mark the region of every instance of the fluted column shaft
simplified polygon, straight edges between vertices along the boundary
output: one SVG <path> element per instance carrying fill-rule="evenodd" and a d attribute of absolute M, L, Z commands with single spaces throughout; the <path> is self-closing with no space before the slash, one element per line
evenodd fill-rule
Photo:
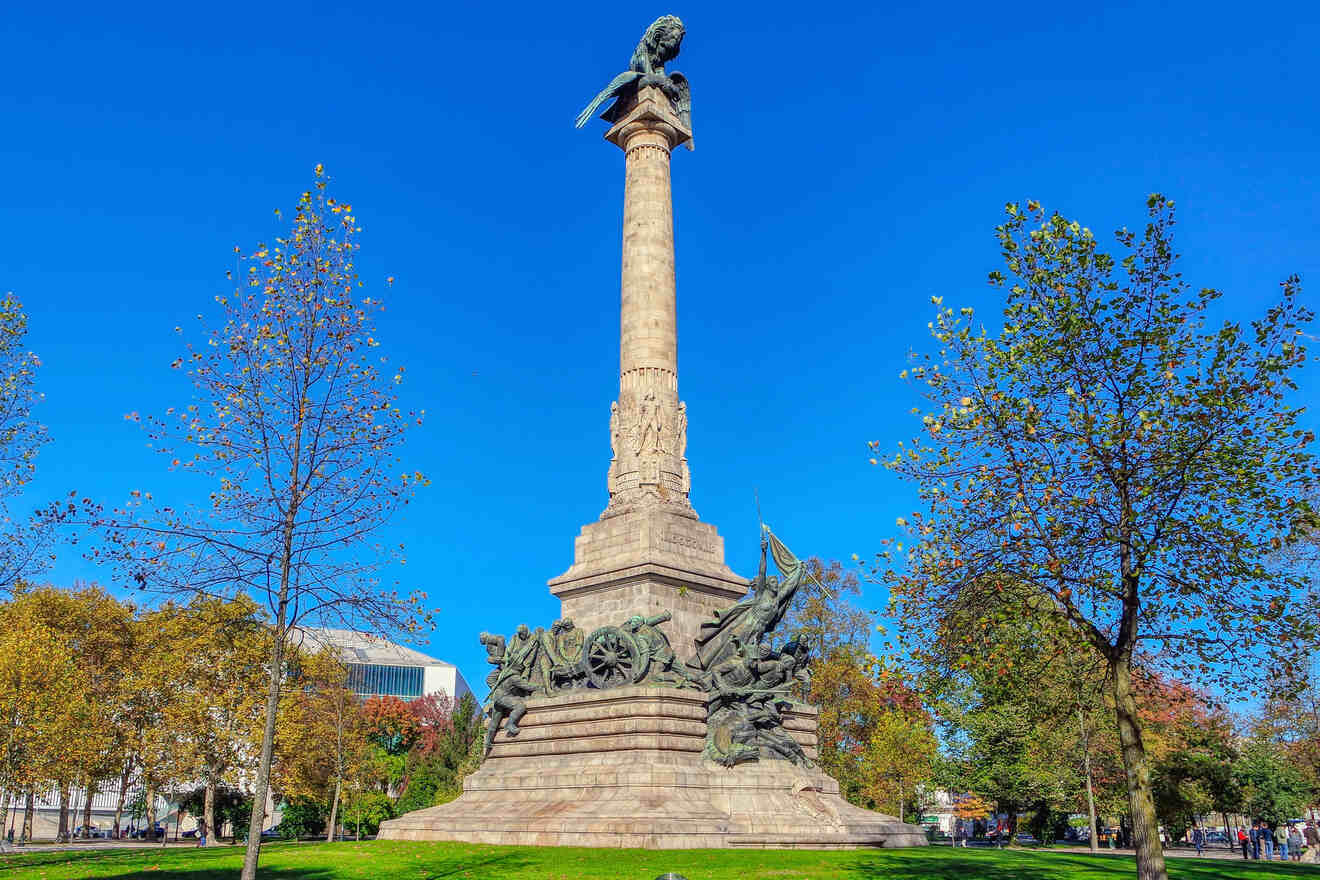
<path fill-rule="evenodd" d="M 670 150 L 668 134 L 640 123 L 624 134 L 626 160 L 622 257 L 620 342 L 620 391 L 655 385 L 676 392 L 676 292 L 672 203 L 670 184 Z"/>
<path fill-rule="evenodd" d="M 686 458 L 686 409 L 678 397 L 675 263 L 670 168 L 671 150 L 689 138 L 671 107 L 668 98 L 656 88 L 643 88 L 606 137 L 625 152 L 625 182 L 621 281 L 619 398 L 611 408 L 610 432 L 613 451 L 607 481 L 610 499 L 603 518 L 638 510 L 662 508 L 695 518 L 689 502 L 690 481 Z"/>

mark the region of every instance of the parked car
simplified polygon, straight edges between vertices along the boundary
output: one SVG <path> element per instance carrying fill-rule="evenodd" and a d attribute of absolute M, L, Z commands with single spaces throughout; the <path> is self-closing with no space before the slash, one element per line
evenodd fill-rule
<path fill-rule="evenodd" d="M 263 840 L 277 839 L 281 837 L 280 825 L 278 824 L 268 829 L 262 831 L 261 836 Z"/>
<path fill-rule="evenodd" d="M 136 828 L 131 831 L 129 836 L 134 839 L 148 839 L 148 828 Z M 166 835 L 165 827 L 158 822 L 155 826 L 155 834 L 157 839 L 161 839 Z"/>
<path fill-rule="evenodd" d="M 1038 845 L 1041 841 L 1036 838 L 1029 832 L 1019 832 L 1014 839 L 1020 845 Z"/>
<path fill-rule="evenodd" d="M 108 838 L 112 835 L 109 829 L 100 829 L 94 824 L 89 826 L 79 826 L 74 829 L 73 834 L 74 839 L 90 838 L 94 839 L 101 838 Z"/>
<path fill-rule="evenodd" d="M 1228 840 L 1226 833 L 1222 831 L 1210 831 L 1205 833 L 1205 841 L 1209 844 L 1225 844 Z"/>

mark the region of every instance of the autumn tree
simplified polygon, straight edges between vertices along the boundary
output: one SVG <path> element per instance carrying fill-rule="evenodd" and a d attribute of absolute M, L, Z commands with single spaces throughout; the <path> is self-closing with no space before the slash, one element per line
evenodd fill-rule
<path fill-rule="evenodd" d="M 176 760 L 183 766 L 183 778 L 202 781 L 201 815 L 209 829 L 217 829 L 216 794 L 225 786 L 233 787 L 256 767 L 252 759 L 259 747 L 264 701 L 262 691 L 267 678 L 265 663 L 271 652 L 271 633 L 262 610 L 249 596 L 241 595 L 228 599 L 194 596 L 190 603 L 162 622 L 167 629 L 162 634 L 170 644 L 170 654 L 178 660 L 171 676 L 182 684 L 177 699 L 169 704 L 165 724 L 171 729 L 180 731 Z"/>
<path fill-rule="evenodd" d="M 44 427 L 35 418 L 32 411 L 41 398 L 35 383 L 40 361 L 36 354 L 24 348 L 27 329 L 27 317 L 20 300 L 11 291 L 0 297 L 0 589 L 11 589 L 23 579 L 45 567 L 49 524 L 40 519 L 29 521 L 12 519 L 6 503 L 22 491 L 34 474 L 37 455 L 49 438 Z"/>
<path fill-rule="evenodd" d="M 899 522 L 909 530 L 908 547 L 881 553 L 898 616 L 916 653 L 950 607 L 1003 602 L 1002 584 L 1017 583 L 1076 635 L 1105 666 L 1125 771 L 1141 879 L 1166 878 L 1133 673 L 1137 655 L 1185 677 L 1241 682 L 1250 691 L 1254 672 L 1314 641 L 1320 617 L 1299 576 L 1270 559 L 1310 515 L 1305 498 L 1315 485 L 1311 439 L 1290 396 L 1305 356 L 1300 337 L 1312 314 L 1299 305 L 1296 278 L 1283 283 L 1280 300 L 1247 328 L 1231 322 L 1206 329 L 1207 312 L 1221 295 L 1212 289 L 1192 291 L 1176 270 L 1173 202 L 1155 194 L 1144 233 L 1118 230 L 1119 257 L 1101 251 L 1091 231 L 1034 203 L 1007 205 L 1007 219 L 997 230 L 1006 270 L 991 273 L 991 283 L 1008 287 L 1002 327 L 997 334 L 973 324 L 971 310 L 940 307 L 931 328 L 940 350 L 919 358 L 905 374 L 923 386 L 929 404 L 919 434 L 887 463 L 915 484 L 926 508 Z"/>
<path fill-rule="evenodd" d="M 116 772 L 122 731 L 118 724 L 117 712 L 122 684 L 120 671 L 132 660 L 132 607 L 95 585 L 78 583 L 71 589 L 24 585 L 17 586 L 14 601 L 51 629 L 58 631 L 65 639 L 81 680 L 82 694 L 67 710 L 77 715 L 68 722 L 74 727 L 60 750 L 58 768 L 53 781 L 60 797 L 59 836 L 67 839 L 76 823 L 70 813 L 70 790 L 80 784 L 83 790 L 83 827 L 90 825 L 90 805 L 100 782 Z"/>
<path fill-rule="evenodd" d="M 377 582 L 380 567 L 398 557 L 372 538 L 424 478 L 402 467 L 396 454 L 407 427 L 422 418 L 399 407 L 392 389 L 403 377 L 403 367 L 391 367 L 380 352 L 372 321 L 382 302 L 363 293 L 355 265 L 359 228 L 351 207 L 330 196 L 322 169 L 317 166 L 314 187 L 300 197 L 289 234 L 239 257 L 236 288 L 216 298 L 220 320 L 213 325 L 201 316 L 200 337 L 172 366 L 188 372 L 196 389 L 192 402 L 146 421 L 154 446 L 183 478 L 176 485 L 203 487 L 210 500 L 197 506 L 163 505 L 143 491 L 122 509 L 104 512 L 75 498 L 49 512 L 51 519 L 86 522 L 103 529 L 108 541 L 93 554 L 117 566 L 127 581 L 143 589 L 173 596 L 250 594 L 269 609 L 271 631 L 263 730 L 254 783 L 255 802 L 241 878 L 255 880 L 289 633 L 300 624 L 341 626 L 384 633 L 410 629 L 426 618 L 423 593 L 400 593 Z"/>
<path fill-rule="evenodd" d="M 315 639 L 308 639 L 293 648 L 285 698 L 281 701 L 272 785 L 286 803 L 297 803 L 305 812 L 314 804 L 318 821 L 327 824 L 333 834 L 345 786 L 354 786 L 366 775 L 374 779 L 380 773 L 375 750 L 369 738 L 369 726 L 360 699 L 347 688 L 347 671 L 334 650 Z"/>
<path fill-rule="evenodd" d="M 417 737 L 407 756 L 401 794 L 396 804 L 396 812 L 403 813 L 447 802 L 461 794 L 463 778 L 478 768 L 482 755 L 480 750 L 484 732 L 483 717 L 479 707 L 470 693 L 456 701 L 443 692 L 416 699 L 407 705 L 419 724 Z"/>
<path fill-rule="evenodd" d="M 403 755 L 412 747 L 422 732 L 422 724 L 404 700 L 391 695 L 378 695 L 367 698 L 364 702 L 362 712 L 366 720 L 369 738 L 391 755 Z"/>
<path fill-rule="evenodd" d="M 875 612 L 861 608 L 855 602 L 861 597 L 861 582 L 856 570 L 845 568 L 838 559 L 827 562 L 813 556 L 806 560 L 807 572 L 806 581 L 812 588 L 798 590 L 791 602 L 780 629 L 794 638 L 805 638 L 809 646 L 809 657 L 824 659 L 838 649 L 842 647 L 869 654 L 870 640 L 875 622 Z M 825 589 L 816 588 L 817 583 Z"/>
<path fill-rule="evenodd" d="M 33 602 L 15 601 L 0 605 L 0 786 L 8 797 L 25 799 L 25 817 L 20 839 L 30 841 L 34 792 L 64 777 L 70 764 L 64 751 L 80 732 L 82 697 L 86 682 L 68 637 L 42 619 Z"/>
<path fill-rule="evenodd" d="M 868 809 L 885 809 L 896 815 L 906 812 L 906 804 L 914 802 L 917 789 L 931 779 L 936 745 L 930 723 L 919 698 L 901 673 L 864 651 L 841 647 L 813 666 L 808 701 L 819 707 L 818 759 L 823 769 L 840 782 L 841 794 L 851 802 Z"/>
<path fill-rule="evenodd" d="M 187 608 L 168 601 L 157 608 L 140 611 L 134 623 L 132 663 L 122 671 L 123 722 L 128 732 L 125 754 L 124 780 L 137 778 L 141 784 L 148 839 L 155 839 L 157 799 L 178 786 L 192 784 L 195 765 L 192 758 L 198 735 L 205 736 L 205 731 L 196 731 L 185 725 L 191 716 L 188 707 L 194 704 L 192 682 L 179 674 L 187 668 L 185 655 L 189 645 L 184 634 L 190 626 Z"/>

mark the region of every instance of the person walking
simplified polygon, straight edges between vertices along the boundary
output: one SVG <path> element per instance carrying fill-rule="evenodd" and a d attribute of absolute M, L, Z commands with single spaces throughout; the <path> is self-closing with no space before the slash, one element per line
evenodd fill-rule
<path fill-rule="evenodd" d="M 199 818 L 197 831 L 198 835 L 197 847 L 203 847 L 207 846 L 208 826 L 205 817 Z"/>
<path fill-rule="evenodd" d="M 1269 861 L 1273 859 L 1275 846 L 1275 841 L 1273 832 L 1267 823 L 1262 822 L 1259 835 L 1263 853 L 1264 860 Z"/>
<path fill-rule="evenodd" d="M 1237 838 L 1244 860 L 1250 860 L 1249 847 L 1249 841 L 1247 833 L 1242 827 L 1237 828 Z"/>
<path fill-rule="evenodd" d="M 1289 861 L 1289 850 L 1288 835 L 1291 828 L 1280 825 L 1275 829 L 1274 834 L 1277 849 L 1280 861 Z"/>
<path fill-rule="evenodd" d="M 1201 827 L 1198 825 L 1194 826 L 1191 834 L 1192 842 L 1195 848 L 1196 854 L 1199 858 L 1203 855 L 1203 851 L 1205 840 L 1205 834 Z"/>
<path fill-rule="evenodd" d="M 1312 861 L 1320 865 L 1320 831 L 1314 822 L 1308 824 L 1304 833 L 1304 837 L 1307 847 L 1311 851 Z"/>
<path fill-rule="evenodd" d="M 1252 860 L 1260 860 L 1261 845 L 1260 834 L 1261 823 L 1258 820 L 1253 822 L 1248 834 L 1251 846 Z"/>
<path fill-rule="evenodd" d="M 1287 837 L 1287 844 L 1293 862 L 1301 862 L 1302 850 L 1304 842 L 1300 829 L 1295 825 L 1290 825 Z"/>

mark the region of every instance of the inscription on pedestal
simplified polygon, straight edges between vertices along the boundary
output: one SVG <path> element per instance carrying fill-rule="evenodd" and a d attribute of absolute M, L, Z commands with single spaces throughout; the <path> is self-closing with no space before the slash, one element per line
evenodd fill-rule
<path fill-rule="evenodd" d="M 680 533 L 667 529 L 662 535 L 662 543 L 673 545 L 677 547 L 696 551 L 712 556 L 718 553 L 713 541 L 700 539 L 694 536 Z"/>

